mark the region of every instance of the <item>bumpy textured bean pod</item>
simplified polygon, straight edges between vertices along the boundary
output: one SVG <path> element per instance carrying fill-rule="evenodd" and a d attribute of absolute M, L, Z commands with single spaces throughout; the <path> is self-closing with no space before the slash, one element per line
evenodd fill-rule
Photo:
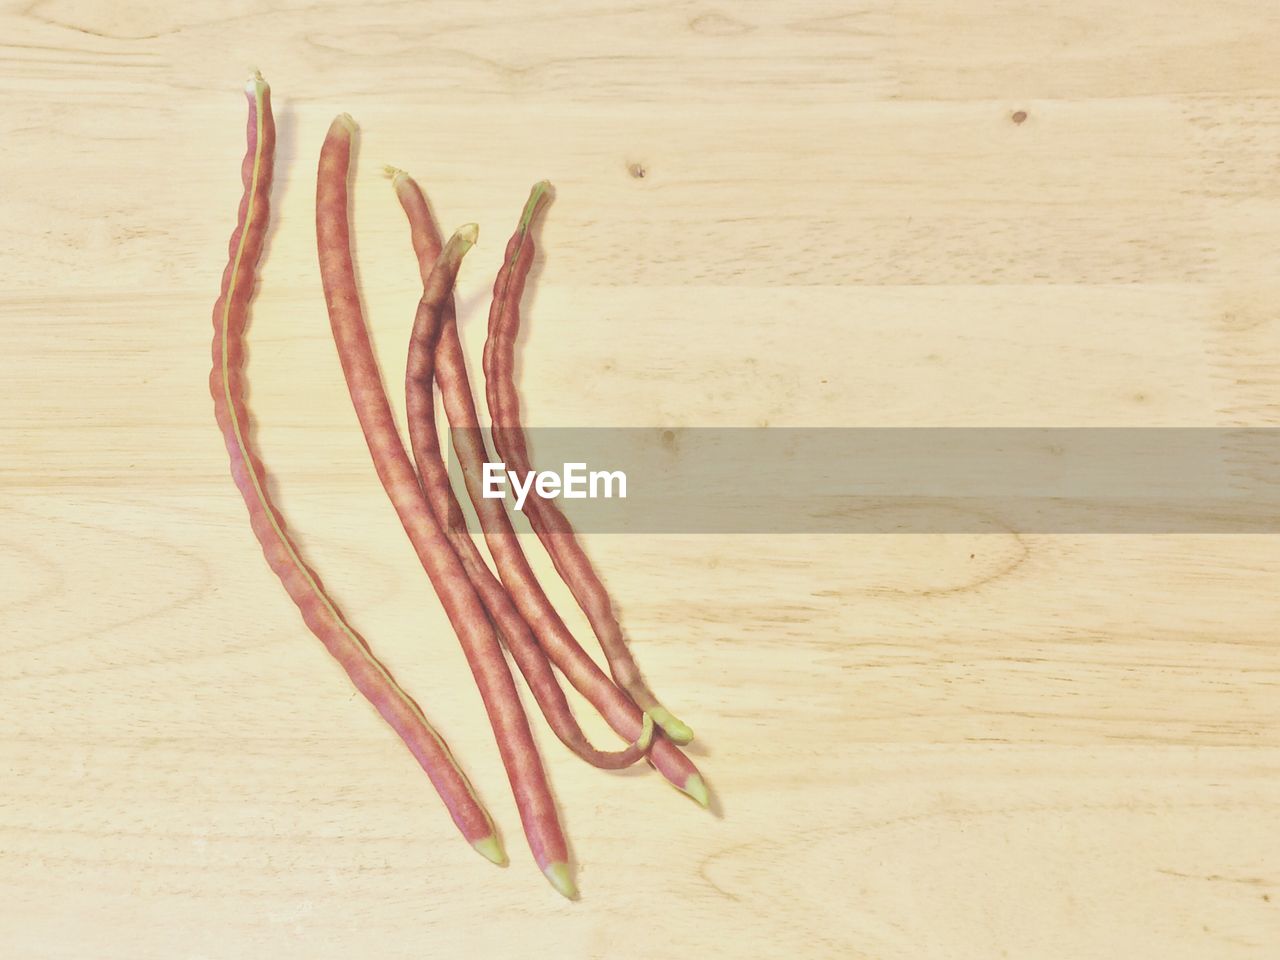
<path fill-rule="evenodd" d="M 495 280 L 483 362 L 486 392 L 496 450 L 508 469 L 523 477 L 532 470 L 520 417 L 520 405 L 514 377 L 514 346 L 520 323 L 520 302 L 535 252 L 530 225 L 549 198 L 550 183 L 543 181 L 534 186 L 515 233 L 509 241 L 502 266 Z M 583 610 L 603 650 L 616 683 L 677 743 L 688 743 L 694 732 L 659 702 L 649 688 L 629 650 L 609 596 L 567 519 L 552 502 L 533 494 L 525 502 L 524 511 L 560 575 Z"/>
<path fill-rule="evenodd" d="M 311 568 L 305 564 L 290 537 L 283 517 L 270 500 L 267 474 L 251 442 L 249 415 L 245 403 L 244 340 L 256 271 L 268 225 L 275 138 L 268 86 L 259 74 L 248 85 L 248 147 L 242 170 L 244 189 L 237 226 L 230 239 L 230 258 L 213 312 L 214 331 L 210 385 L 217 419 L 230 457 L 232 475 L 248 509 L 253 530 L 271 567 L 300 611 L 306 624 L 344 669 L 353 683 L 402 739 L 428 775 L 461 832 L 483 856 L 497 863 L 506 862 L 501 842 L 488 815 L 439 734 L 428 723 L 422 711 L 373 654 L 365 640 L 350 626 Z"/>
<path fill-rule="evenodd" d="M 495 565 L 515 604 L 550 659 L 580 693 L 592 704 L 619 735 L 630 740 L 642 735 L 646 715 L 609 678 L 573 637 L 540 585 L 527 560 L 502 501 L 482 496 L 482 465 L 490 459 L 480 426 L 452 304 L 447 304 L 435 353 L 435 376 L 440 386 L 454 448 Z M 393 185 L 408 221 L 411 239 L 425 284 L 441 251 L 441 237 L 422 189 L 408 174 L 390 167 Z M 653 742 L 648 761 L 671 783 L 705 807 L 709 801 L 705 782 L 690 759 L 671 741 L 660 736 Z M 432 413 L 425 406 L 420 416 L 410 412 L 411 438 L 417 420 Z"/>
<path fill-rule="evenodd" d="M 401 440 L 385 391 L 361 309 L 350 246 L 348 210 L 348 178 L 355 123 L 349 116 L 341 115 L 330 126 L 319 159 L 316 201 L 317 243 L 321 276 L 332 333 L 354 407 L 372 457 L 377 474 L 455 630 L 486 708 L 533 856 L 553 886 L 566 897 L 577 896 L 568 863 L 568 851 L 553 798 L 518 694 L 495 631 L 476 593 L 419 486 L 418 479 Z"/>
<path fill-rule="evenodd" d="M 461 521 L 461 509 L 454 494 L 436 433 L 433 395 L 434 357 L 446 312 L 453 323 L 453 289 L 461 259 L 475 242 L 475 225 L 467 225 L 452 236 L 424 282 L 424 290 L 417 309 L 411 337 L 406 372 L 406 405 L 411 449 L 424 492 L 478 594 L 519 667 L 554 733 L 570 750 L 593 765 L 605 769 L 622 769 L 645 757 L 653 736 L 653 721 L 646 716 L 639 740 L 621 751 L 609 752 L 594 749 L 578 724 L 546 656 L 502 584 L 492 574 Z"/>

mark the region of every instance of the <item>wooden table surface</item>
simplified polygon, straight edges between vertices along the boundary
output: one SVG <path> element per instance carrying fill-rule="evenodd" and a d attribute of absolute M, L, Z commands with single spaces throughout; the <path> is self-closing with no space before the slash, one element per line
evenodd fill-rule
<path fill-rule="evenodd" d="M 640 769 L 613 775 L 585 767 L 538 729 L 584 891 L 576 904 L 557 898 L 532 865 L 482 709 L 443 614 L 374 477 L 342 382 L 320 295 L 312 223 L 316 156 L 331 116 L 349 110 L 361 125 L 353 205 L 361 283 L 387 384 L 397 385 L 418 285 L 401 215 L 380 165 L 393 162 L 421 178 L 446 228 L 475 219 L 482 236 L 460 279 L 465 342 L 476 375 L 489 284 L 531 182 L 555 182 L 521 357 L 529 423 L 562 426 L 1266 426 L 1280 421 L 1280 15 L 1272 2 L 897 3 L 261 3 L 117 4 L 96 0 L 21 0 L 0 11 L 3 446 L 0 554 L 0 938 L 6 958 L 230 958 L 609 957 L 1262 959 L 1280 950 L 1280 672 L 1276 644 L 1280 539 L 1264 536 L 588 536 L 652 684 L 699 732 L 694 752 L 718 798 L 713 816 Z M 419 768 L 303 626 L 251 537 L 207 394 L 211 316 L 240 190 L 245 76 L 255 66 L 272 82 L 280 131 L 274 226 L 250 333 L 252 409 L 284 510 L 334 594 L 448 738 L 504 831 L 513 863 L 496 870 L 461 843 Z M 540 551 L 530 551 L 572 628 L 589 635 Z"/>

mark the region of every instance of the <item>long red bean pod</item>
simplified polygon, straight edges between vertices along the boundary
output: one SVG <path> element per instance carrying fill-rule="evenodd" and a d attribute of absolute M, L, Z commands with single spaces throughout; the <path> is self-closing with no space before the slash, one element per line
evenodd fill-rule
<path fill-rule="evenodd" d="M 348 175 L 355 123 L 344 114 L 332 122 L 321 151 L 318 170 L 316 209 L 317 241 L 321 276 L 332 332 L 353 403 L 379 477 L 456 632 L 486 708 L 533 856 L 553 886 L 566 897 L 576 896 L 565 841 L 554 802 L 518 693 L 492 624 L 424 495 L 402 442 L 386 396 L 361 309 L 351 253 L 348 213 Z"/>
<path fill-rule="evenodd" d="M 473 584 L 557 737 L 576 754 L 599 768 L 621 769 L 645 757 L 653 736 L 653 722 L 647 715 L 639 740 L 621 751 L 607 752 L 594 749 L 579 726 L 545 655 L 501 583 L 492 574 L 465 528 L 449 519 L 462 516 L 444 463 L 435 426 L 433 395 L 434 355 L 446 312 L 453 314 L 453 288 L 462 257 L 476 241 L 474 225 L 468 225 L 451 237 L 424 282 L 424 291 L 418 305 L 408 355 L 406 390 L 410 445 L 424 491 Z"/>
<path fill-rule="evenodd" d="M 547 597 L 528 562 L 502 501 L 483 496 L 481 484 L 483 465 L 489 458 L 468 376 L 455 316 L 451 303 L 445 309 L 435 355 L 435 375 L 440 387 L 456 453 L 493 560 L 519 611 L 552 661 L 580 693 L 592 704 L 619 735 L 630 740 L 642 734 L 646 715 L 617 687 L 576 641 Z M 396 192 L 407 218 L 424 285 L 441 251 L 441 236 L 422 190 L 407 173 L 390 168 Z M 705 782 L 689 758 L 671 741 L 661 737 L 654 739 L 648 760 L 667 780 L 705 807 L 709 801 Z M 428 407 L 415 415 L 412 399 L 409 418 L 411 438 L 418 421 L 434 414 Z"/>
<path fill-rule="evenodd" d="M 506 862 L 502 846 L 491 820 L 441 737 L 428 723 L 421 709 L 390 675 L 326 593 L 317 575 L 302 559 L 286 528 L 284 518 L 271 502 L 266 471 L 251 442 L 249 416 L 245 401 L 244 340 L 256 271 L 268 225 L 275 138 L 269 88 L 259 74 L 248 85 L 248 146 L 242 169 L 244 188 L 237 225 L 230 239 L 230 258 L 213 312 L 214 330 L 210 384 L 216 415 L 230 458 L 232 475 L 248 509 L 252 527 L 269 564 L 302 614 L 305 623 L 345 670 L 353 683 L 402 739 L 428 775 L 460 831 L 482 855 L 496 863 Z"/>
<path fill-rule="evenodd" d="M 514 378 L 514 345 L 520 322 L 520 301 L 535 252 L 530 224 L 549 198 L 550 183 L 543 181 L 534 186 L 518 226 L 507 246 L 503 265 L 495 280 L 483 361 L 487 397 L 496 451 L 508 470 L 525 477 L 531 470 L 524 432 L 520 424 L 520 406 Z M 552 502 L 535 495 L 526 499 L 524 512 L 558 571 L 591 624 L 617 683 L 677 743 L 685 743 L 693 738 L 693 731 L 660 703 L 645 682 L 629 650 L 609 596 L 566 518 Z"/>

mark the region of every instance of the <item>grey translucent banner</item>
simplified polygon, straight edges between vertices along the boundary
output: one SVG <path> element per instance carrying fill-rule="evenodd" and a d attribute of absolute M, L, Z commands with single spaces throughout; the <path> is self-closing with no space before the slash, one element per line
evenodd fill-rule
<path fill-rule="evenodd" d="M 763 429 L 665 428 L 627 429 L 565 428 L 527 431 L 533 469 L 563 478 L 566 472 L 590 493 L 590 473 L 614 474 L 608 496 L 601 476 L 594 497 L 551 497 L 575 529 L 585 532 L 632 533 L 1269 533 L 1280 532 L 1280 428 L 951 428 Z M 512 477 L 489 487 L 505 492 L 509 509 L 515 500 Z M 459 493 L 463 488 L 458 465 L 450 450 L 450 470 Z M 617 473 L 625 474 L 625 497 L 619 496 Z M 474 514 L 468 508 L 464 522 L 475 530 Z"/>

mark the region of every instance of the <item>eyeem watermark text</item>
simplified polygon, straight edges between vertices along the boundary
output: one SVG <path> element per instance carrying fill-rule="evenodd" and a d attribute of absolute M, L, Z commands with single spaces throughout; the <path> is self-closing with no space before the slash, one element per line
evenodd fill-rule
<path fill-rule="evenodd" d="M 531 489 L 542 499 L 552 499 L 558 496 L 568 499 L 625 499 L 627 495 L 627 479 L 624 471 L 588 471 L 584 462 L 565 462 L 561 472 L 549 471 L 528 471 L 522 479 L 515 471 L 506 470 L 505 463 L 486 462 L 483 466 L 483 497 L 490 499 L 505 499 L 508 484 L 515 495 L 514 507 L 521 512 Z"/>

